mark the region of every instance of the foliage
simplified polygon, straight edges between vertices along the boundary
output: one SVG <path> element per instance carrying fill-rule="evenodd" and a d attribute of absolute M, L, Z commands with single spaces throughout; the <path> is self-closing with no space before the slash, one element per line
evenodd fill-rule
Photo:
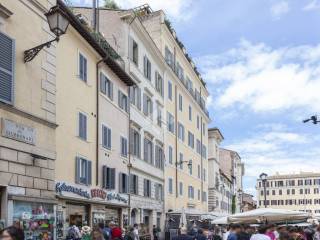
<path fill-rule="evenodd" d="M 234 194 L 232 197 L 232 214 L 235 214 L 236 210 L 236 197 Z"/>
<path fill-rule="evenodd" d="M 105 39 L 101 34 L 102 33 L 96 32 L 91 32 L 91 34 L 93 37 L 99 44 L 109 55 L 112 58 L 116 60 L 121 60 L 121 58 L 118 54 Z"/>
<path fill-rule="evenodd" d="M 105 0 L 104 3 L 105 1 L 104 6 L 106 8 L 113 9 L 117 10 L 120 9 L 120 8 L 114 0 Z"/>

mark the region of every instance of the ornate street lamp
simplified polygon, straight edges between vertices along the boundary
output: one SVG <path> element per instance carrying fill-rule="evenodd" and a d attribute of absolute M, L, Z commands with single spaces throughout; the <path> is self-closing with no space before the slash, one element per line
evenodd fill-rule
<path fill-rule="evenodd" d="M 55 34 L 56 38 L 47 42 L 37 46 L 24 52 L 24 62 L 28 62 L 34 59 L 35 56 L 45 47 L 49 48 L 51 46 L 52 42 L 59 41 L 59 37 L 65 33 L 68 27 L 69 23 L 69 22 L 65 14 L 59 7 L 60 6 L 54 6 L 48 11 L 50 12 L 45 13 L 49 26 L 50 30 Z"/>
<path fill-rule="evenodd" d="M 259 176 L 263 184 L 264 192 L 264 204 L 265 208 L 267 208 L 266 199 L 266 186 L 267 176 L 269 176 L 265 173 L 261 173 L 260 176 Z"/>

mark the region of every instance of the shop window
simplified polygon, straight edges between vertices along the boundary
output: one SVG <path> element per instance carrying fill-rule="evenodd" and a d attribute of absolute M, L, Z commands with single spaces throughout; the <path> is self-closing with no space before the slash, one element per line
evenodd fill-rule
<path fill-rule="evenodd" d="M 54 209 L 52 204 L 31 202 L 26 202 L 14 201 L 13 206 L 13 222 L 17 225 L 21 227 L 25 235 L 25 239 L 54 239 L 54 228 L 55 228 L 54 224 L 55 222 Z"/>
<path fill-rule="evenodd" d="M 103 188 L 110 189 L 115 189 L 115 168 L 110 168 L 106 166 L 103 166 Z"/>
<path fill-rule="evenodd" d="M 91 185 L 92 171 L 92 165 L 91 161 L 85 159 L 80 157 L 77 157 L 76 160 L 76 183 L 88 185 Z"/>
<path fill-rule="evenodd" d="M 127 193 L 128 191 L 128 175 L 124 173 L 119 173 L 119 192 L 122 193 Z"/>

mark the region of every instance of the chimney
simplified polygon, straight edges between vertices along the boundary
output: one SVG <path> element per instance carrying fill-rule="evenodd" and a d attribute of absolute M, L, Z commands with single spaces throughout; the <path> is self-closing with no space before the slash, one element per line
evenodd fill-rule
<path fill-rule="evenodd" d="M 97 0 L 91 0 L 93 1 L 92 8 L 92 26 L 94 30 L 94 32 L 97 32 Z"/>

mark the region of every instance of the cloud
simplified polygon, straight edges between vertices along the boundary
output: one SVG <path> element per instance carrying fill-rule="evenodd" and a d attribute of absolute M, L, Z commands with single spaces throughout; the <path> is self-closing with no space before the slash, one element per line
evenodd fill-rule
<path fill-rule="evenodd" d="M 216 107 L 221 109 L 235 107 L 242 109 L 247 109 L 248 107 L 255 112 L 271 112 L 296 109 L 300 108 L 306 110 L 315 112 L 320 109 L 320 45 L 306 45 L 280 48 L 274 49 L 263 43 L 254 44 L 245 40 L 241 40 L 239 46 L 217 55 L 210 55 L 201 57 L 197 59 L 202 71 L 204 79 L 208 82 L 208 86 L 211 92 L 215 94 L 215 101 Z"/>
<path fill-rule="evenodd" d="M 282 16 L 287 13 L 289 12 L 289 5 L 287 1 L 278 1 L 278 2 L 272 5 L 270 9 L 271 14 L 274 19 L 277 20 Z"/>
<path fill-rule="evenodd" d="M 303 7 L 303 10 L 306 11 L 310 11 L 320 9 L 320 1 L 318 0 L 313 0 L 311 1 L 306 5 Z"/>

